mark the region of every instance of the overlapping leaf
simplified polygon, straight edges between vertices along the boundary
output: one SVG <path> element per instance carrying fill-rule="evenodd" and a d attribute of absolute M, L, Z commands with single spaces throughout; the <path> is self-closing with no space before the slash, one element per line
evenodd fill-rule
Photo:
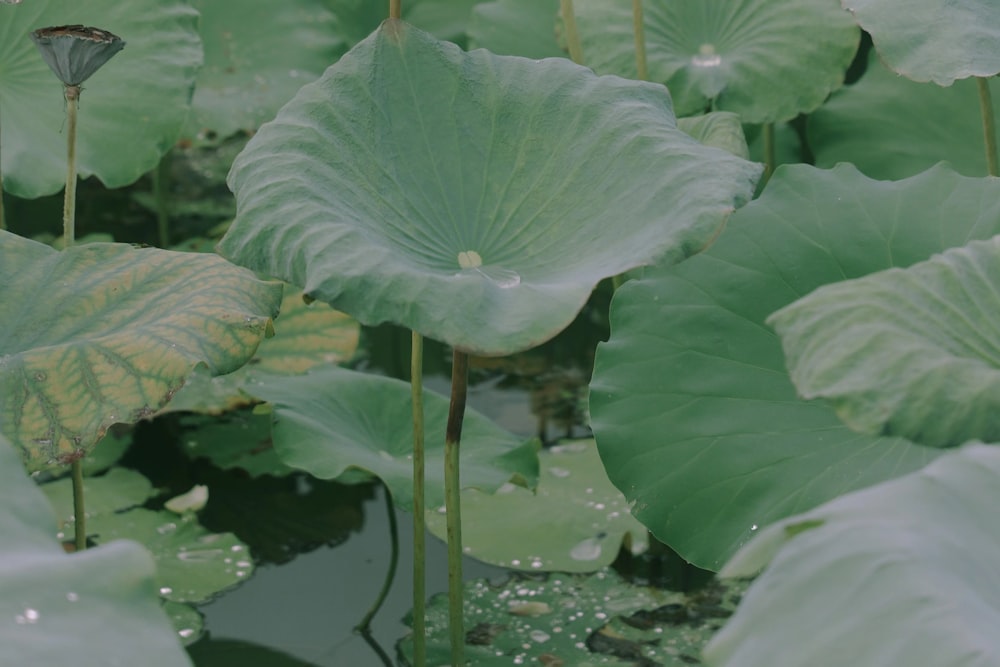
<path fill-rule="evenodd" d="M 773 314 L 767 321 L 779 332 L 792 379 L 803 397 L 826 399 L 845 423 L 861 432 L 897 435 L 931 446 L 953 446 L 972 439 L 1000 441 L 1000 236 L 952 250 L 904 270 L 892 269 L 859 279 L 828 285 Z"/>
<path fill-rule="evenodd" d="M 781 122 L 817 108 L 832 91 L 840 87 L 856 50 L 860 34 L 848 12 L 843 11 L 836 0 L 701 0 L 697 2 L 678 2 L 671 0 L 646 0 L 643 8 L 649 79 L 666 84 L 670 90 L 680 116 L 700 113 L 708 109 L 738 112 L 746 123 Z M 611 73 L 633 78 L 637 76 L 631 3 L 618 0 L 575 0 L 576 14 L 582 42 L 584 62 L 600 73 Z"/>
<path fill-rule="evenodd" d="M 831 167 L 840 162 L 849 161 L 868 176 L 881 179 L 900 179 L 914 175 L 946 159 L 960 173 L 972 176 L 986 176 L 987 166 L 983 143 L 982 123 L 976 86 L 973 81 L 958 81 L 946 88 L 926 83 L 916 83 L 891 73 L 873 53 L 863 77 L 856 83 L 833 94 L 829 101 L 811 115 L 807 125 L 809 144 L 814 153 L 817 167 Z M 995 98 L 1000 99 L 1000 82 L 992 80 L 989 85 Z M 1000 104 L 994 108 L 995 121 L 1000 125 Z"/>
<path fill-rule="evenodd" d="M 494 55 L 481 50 L 466 53 L 398 21 L 389 21 L 285 106 L 275 121 L 264 126 L 236 161 L 229 178 L 238 200 L 238 218 L 220 245 L 221 252 L 239 263 L 304 287 L 307 293 L 369 324 L 393 321 L 476 354 L 499 355 L 530 347 L 550 338 L 570 322 L 600 279 L 665 256 L 675 260 L 703 249 L 732 210 L 748 198 L 760 167 L 723 152 L 699 145 L 676 129 L 667 93 L 661 86 L 596 75 L 561 58 L 538 61 Z"/>
<path fill-rule="evenodd" d="M 4 189 L 21 197 L 35 197 L 56 192 L 66 183 L 65 105 L 62 85 L 41 58 L 27 34 L 40 27 L 79 23 L 111 31 L 127 42 L 124 50 L 88 80 L 80 102 L 76 165 L 81 176 L 95 175 L 110 187 L 128 185 L 153 168 L 176 139 L 188 113 L 195 71 L 202 61 L 202 47 L 196 30 L 197 12 L 184 0 L 94 0 L 83 3 L 72 0 L 34 0 L 5 10 L 0 29 L 0 116 L 2 120 Z"/>
<path fill-rule="evenodd" d="M 901 440 L 862 436 L 846 428 L 828 406 L 799 399 L 786 371 L 779 338 L 763 323 L 770 314 L 825 284 L 920 262 L 937 252 L 1000 233 L 1000 181 L 965 178 L 942 166 L 898 183 L 871 181 L 846 164 L 827 172 L 804 166 L 780 168 L 760 198 L 739 212 L 716 244 L 707 252 L 671 268 L 659 268 L 640 280 L 627 282 L 612 302 L 612 338 L 598 349 L 591 395 L 592 426 L 610 478 L 635 504 L 633 513 L 661 539 L 699 566 L 716 569 L 759 528 L 852 490 L 917 469 L 939 454 L 936 450 Z"/>
<path fill-rule="evenodd" d="M 337 479 L 353 468 L 379 476 L 390 490 L 397 506 L 409 511 L 412 507 L 412 417 L 409 383 L 332 367 L 318 370 L 303 376 L 262 376 L 247 390 L 272 404 L 274 411 L 273 439 L 276 452 L 287 465 L 305 470 L 322 479 Z M 533 485 L 537 477 L 538 465 L 534 441 L 524 442 L 499 428 L 480 414 L 468 411 L 463 424 L 461 474 L 462 486 L 493 490 L 513 478 Z M 428 507 L 437 507 L 444 502 L 444 435 L 448 409 L 448 399 L 435 393 L 425 393 L 426 468 L 426 502 Z"/>
<path fill-rule="evenodd" d="M 750 588 L 732 619 L 711 641 L 704 652 L 709 665 L 751 667 L 820 664 L 832 667 L 863 665 L 905 665 L 916 667 L 990 666 L 1000 662 L 1000 647 L 995 628 L 1000 619 L 1000 585 L 995 566 L 1000 556 L 1000 530 L 995 520 L 1000 494 L 1000 447 L 973 445 L 943 456 L 920 472 L 839 498 L 803 515 L 794 516 L 768 528 L 733 559 L 722 573 L 742 577 L 768 567 Z"/>
<path fill-rule="evenodd" d="M 31 470 L 75 458 L 90 449 L 113 423 L 131 423 L 157 411 L 181 385 L 197 364 L 205 364 L 211 373 L 226 373 L 246 362 L 269 327 L 280 297 L 281 285 L 259 281 L 253 275 L 214 256 L 135 248 L 119 244 L 92 244 L 61 251 L 0 230 L 0 317 L 6 325 L 0 331 L 0 431 L 16 444 Z"/>
<path fill-rule="evenodd" d="M 494 0 L 480 4 L 473 8 L 469 26 L 469 39 L 471 47 L 488 49 L 497 54 L 522 56 L 531 58 L 560 57 L 566 55 L 559 46 L 556 37 L 556 19 L 559 8 L 559 0 Z"/>
<path fill-rule="evenodd" d="M 74 664 L 83 667 L 105 667 L 109 664 L 141 664 L 156 667 L 183 667 L 190 664 L 170 623 L 160 606 L 153 582 L 154 566 L 149 554 L 135 543 L 122 541 L 68 556 L 55 538 L 56 521 L 47 499 L 25 473 L 12 446 L 0 435 L 0 536 L 0 658 L 1 663 L 15 665 L 39 665 Z"/>
<path fill-rule="evenodd" d="M 941 86 L 951 86 L 955 80 L 976 76 L 989 77 L 1000 72 L 1000 4 L 981 0 L 842 0 L 844 7 L 850 11 L 864 30 L 870 34 L 882 60 L 896 72 L 914 81 L 932 81 Z"/>

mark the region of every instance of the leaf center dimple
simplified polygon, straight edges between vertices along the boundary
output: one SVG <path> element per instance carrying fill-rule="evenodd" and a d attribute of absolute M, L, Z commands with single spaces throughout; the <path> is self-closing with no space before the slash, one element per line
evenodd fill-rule
<path fill-rule="evenodd" d="M 457 256 L 459 266 L 463 269 L 470 269 L 482 266 L 483 262 L 479 253 L 473 250 L 459 252 Z"/>

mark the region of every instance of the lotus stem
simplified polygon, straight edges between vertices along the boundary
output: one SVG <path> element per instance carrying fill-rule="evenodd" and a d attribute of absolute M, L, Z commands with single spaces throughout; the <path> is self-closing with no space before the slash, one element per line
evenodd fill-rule
<path fill-rule="evenodd" d="M 633 0 L 633 27 L 635 43 L 636 60 L 638 79 L 643 81 L 648 80 L 647 58 L 644 32 L 642 0 Z"/>
<path fill-rule="evenodd" d="M 152 174 L 152 186 L 157 218 L 158 241 L 160 248 L 167 248 L 170 243 L 170 238 L 168 200 L 169 165 L 167 163 L 171 155 L 170 150 L 157 165 Z"/>
<path fill-rule="evenodd" d="M 426 550 L 425 545 L 425 467 L 424 444 L 424 415 L 422 393 L 423 336 L 413 330 L 411 334 L 411 370 L 410 374 L 413 429 L 413 607 L 414 667 L 426 667 L 425 573 Z"/>
<path fill-rule="evenodd" d="M 73 461 L 71 465 L 72 486 L 74 507 L 74 525 L 75 551 L 80 552 L 86 550 L 87 546 L 86 537 L 86 525 L 83 480 L 83 473 L 82 456 Z"/>
<path fill-rule="evenodd" d="M 765 168 L 763 178 L 763 185 L 768 182 L 776 167 L 775 144 L 775 132 L 773 123 L 765 123 L 763 126 L 763 136 Z"/>
<path fill-rule="evenodd" d="M 401 0 L 390 0 L 389 5 L 389 18 L 396 19 L 401 19 Z"/>
<path fill-rule="evenodd" d="M 987 77 L 976 77 L 979 94 L 983 128 L 984 141 L 988 171 L 989 176 L 1000 176 L 1000 164 L 998 166 L 997 141 L 992 100 Z"/>
<path fill-rule="evenodd" d="M 560 0 L 560 9 L 564 24 L 570 58 L 578 65 L 583 65 L 583 55 L 581 42 L 575 18 L 575 13 L 573 5 L 573 0 Z"/>
<path fill-rule="evenodd" d="M 453 352 L 453 360 L 451 386 L 451 397 L 445 437 L 445 476 L 446 526 L 448 554 L 449 610 L 451 661 L 452 667 L 464 667 L 464 634 L 462 558 L 463 554 L 461 532 L 459 457 L 459 449 L 467 395 L 469 356 L 456 348 Z"/>
<path fill-rule="evenodd" d="M 0 151 L 0 230 L 5 230 L 6 228 L 4 214 L 3 189 L 2 170 L 2 151 Z M 2 137 L 2 123 L 0 123 L 0 137 Z"/>
<path fill-rule="evenodd" d="M 67 176 L 64 200 L 64 247 L 69 248 L 75 243 L 76 173 L 76 137 L 78 104 L 80 87 L 67 85 L 64 89 L 67 115 Z M 71 468 L 74 505 L 75 545 L 77 551 L 86 550 L 86 520 L 83 481 L 82 456 L 72 461 Z"/>
<path fill-rule="evenodd" d="M 361 635 L 370 634 L 370 623 L 383 604 L 394 581 L 397 568 L 399 552 L 399 543 L 398 528 L 394 505 L 390 491 L 383 481 L 383 491 L 386 502 L 390 535 L 390 560 L 386 576 L 378 595 L 372 606 L 355 629 Z"/>
<path fill-rule="evenodd" d="M 80 90 L 80 86 L 66 85 L 64 89 L 64 94 L 66 102 L 67 124 L 67 175 L 64 200 L 64 244 L 67 248 L 73 245 L 75 240 L 76 174 L 76 142 L 78 105 Z"/>

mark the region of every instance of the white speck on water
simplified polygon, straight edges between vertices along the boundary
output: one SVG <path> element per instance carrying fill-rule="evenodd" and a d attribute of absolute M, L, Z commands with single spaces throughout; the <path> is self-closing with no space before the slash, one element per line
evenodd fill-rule
<path fill-rule="evenodd" d="M 565 478 L 571 475 L 569 470 L 563 468 L 557 467 L 552 467 L 548 470 L 554 477 L 561 478 Z"/>
<path fill-rule="evenodd" d="M 35 609 L 31 608 L 27 608 L 20 614 L 16 615 L 15 619 L 18 624 L 36 624 L 40 618 L 40 613 Z"/>
<path fill-rule="evenodd" d="M 174 591 L 171 587 L 167 586 L 164 586 L 159 589 L 159 593 L 165 596 L 170 594 Z"/>
<path fill-rule="evenodd" d="M 536 629 L 530 632 L 529 635 L 530 638 L 537 643 L 544 643 L 550 639 L 550 635 L 541 630 Z"/>
<path fill-rule="evenodd" d="M 178 631 L 179 636 L 183 638 L 188 638 L 194 635 L 195 631 L 190 628 L 185 628 Z"/>
<path fill-rule="evenodd" d="M 79 600 L 79 596 L 77 593 L 73 592 L 68 592 L 67 591 L 66 596 L 67 601 L 74 602 L 78 601 Z"/>

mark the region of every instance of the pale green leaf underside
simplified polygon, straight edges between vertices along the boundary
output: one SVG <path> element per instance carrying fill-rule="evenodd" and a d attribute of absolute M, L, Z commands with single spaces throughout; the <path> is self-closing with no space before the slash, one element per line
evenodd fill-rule
<path fill-rule="evenodd" d="M 202 61 L 202 47 L 196 30 L 197 12 L 182 0 L 87 0 L 36 0 L 5 8 L 0 28 L 0 115 L 2 126 L 3 189 L 22 197 L 36 197 L 56 192 L 65 185 L 66 169 L 65 105 L 62 85 L 45 64 L 27 34 L 40 27 L 79 23 L 108 30 L 125 40 L 126 47 L 86 82 L 81 98 L 77 142 L 77 169 L 82 178 L 93 174 L 111 188 L 130 184 L 157 165 L 162 155 L 173 145 L 188 113 L 195 71 Z"/>
<path fill-rule="evenodd" d="M 785 121 L 819 106 L 832 91 L 840 87 L 856 50 L 860 34 L 850 15 L 840 8 L 836 0 L 647 0 L 643 5 L 645 39 L 650 80 L 664 83 L 670 90 L 679 115 L 697 114 L 709 108 L 739 113 L 745 122 L 756 123 Z M 636 79 L 637 75 L 633 29 L 632 3 L 619 0 L 576 0 L 575 6 L 585 63 L 600 73 L 611 73 Z"/>
<path fill-rule="evenodd" d="M 390 320 L 474 353 L 501 355 L 543 343 L 571 321 L 599 280 L 664 256 L 676 260 L 703 249 L 733 209 L 747 200 L 761 167 L 699 144 L 677 130 L 668 95 L 661 86 L 596 75 L 563 59 L 532 60 L 494 55 L 482 50 L 465 52 L 402 23 L 389 21 L 299 94 L 256 135 L 236 161 L 229 178 L 238 201 L 238 216 L 219 249 L 238 263 L 284 279 L 368 325 Z"/>
<path fill-rule="evenodd" d="M 110 664 L 140 664 L 152 667 L 187 667 L 189 662 L 166 616 L 162 613 L 153 583 L 154 569 L 151 557 L 139 545 L 123 541 L 67 556 L 56 538 L 56 519 L 45 496 L 27 476 L 12 446 L 0 435 L 0 539 L 0 663 L 7 665 L 49 665 L 72 664 L 84 667 L 105 667 Z"/>
<path fill-rule="evenodd" d="M 953 446 L 972 439 L 1000 440 L 1000 237 L 954 249 L 906 269 L 892 269 L 859 279 L 828 285 L 775 313 L 768 320 L 781 337 L 792 379 L 803 398 L 825 398 L 845 423 L 861 432 L 902 436 L 929 446 Z"/>
<path fill-rule="evenodd" d="M 528 571 L 591 572 L 610 565 L 616 558 L 626 534 L 630 534 L 633 552 L 644 551 L 646 543 L 646 530 L 629 512 L 624 498 L 608 479 L 593 441 L 566 442 L 539 453 L 540 476 L 536 491 L 508 484 L 493 495 L 470 489 L 463 492 L 462 505 L 463 543 L 466 555 L 503 567 Z M 446 539 L 446 515 L 430 510 L 427 517 L 428 528 L 441 539 Z"/>
<path fill-rule="evenodd" d="M 750 587 L 735 615 L 704 649 L 707 663 L 715 666 L 770 667 L 777 665 L 819 665 L 851 667 L 858 665 L 905 665 L 916 667 L 986 667 L 1000 663 L 1000 642 L 995 629 L 1000 621 L 1000 582 L 995 573 L 1000 554 L 1000 531 L 995 520 L 1000 476 L 1000 448 L 977 444 L 946 454 L 920 472 L 839 498 L 803 515 L 789 518 L 763 532 L 725 568 L 735 574 L 752 572 L 767 564 L 767 569 Z"/>
<path fill-rule="evenodd" d="M 894 71 L 911 80 L 923 82 L 932 81 L 941 86 L 949 86 L 956 80 L 975 76 L 990 77 L 1000 72 L 1000 5 L 990 0 L 842 0 L 843 5 L 853 14 L 862 28 L 870 34 L 881 59 Z"/>
<path fill-rule="evenodd" d="M 871 181 L 846 164 L 827 172 L 804 166 L 780 167 L 760 198 L 737 213 L 712 249 L 671 268 L 651 270 L 644 279 L 625 283 L 612 304 L 610 340 L 598 349 L 590 395 L 593 430 L 610 478 L 635 504 L 633 513 L 664 541 L 701 567 L 718 568 L 759 527 L 815 506 L 845 492 L 914 470 L 938 455 L 938 451 L 899 439 L 880 439 L 852 432 L 826 404 L 801 400 L 787 374 L 780 340 L 764 322 L 770 314 L 826 284 L 923 261 L 936 252 L 1000 233 L 1000 181 L 960 177 L 943 165 L 900 183 Z"/>
<path fill-rule="evenodd" d="M 409 384 L 398 380 L 351 371 L 329 366 L 301 376 L 262 376 L 246 390 L 273 405 L 274 417 L 272 435 L 275 451 L 285 464 L 304 470 L 321 479 L 336 479 L 353 469 L 359 469 L 378 476 L 387 485 L 397 506 L 408 511 L 412 509 L 412 416 Z M 461 475 L 462 485 L 492 491 L 511 479 L 526 481 L 533 486 L 538 474 L 536 443 L 523 441 L 498 427 L 479 413 L 467 410 L 462 435 Z M 424 392 L 427 507 L 436 507 L 444 503 L 444 437 L 448 406 L 448 398 L 431 392 Z"/>
<path fill-rule="evenodd" d="M 250 273 L 215 256 L 136 248 L 122 244 L 91 244 L 62 251 L 4 232 L 0 234 L 0 319 L 5 323 L 0 332 L 0 430 L 20 449 L 29 468 L 33 470 L 78 456 L 92 447 L 113 423 L 131 423 L 153 413 L 179 388 L 196 364 L 204 364 L 211 373 L 226 373 L 246 362 L 267 330 L 280 298 L 281 285 L 260 281 Z"/>
<path fill-rule="evenodd" d="M 902 179 L 916 174 L 945 159 L 960 173 L 971 176 L 985 176 L 987 172 L 981 116 L 976 82 L 959 80 L 949 87 L 914 82 L 889 72 L 873 52 L 864 76 L 856 83 L 833 94 L 830 100 L 812 114 L 807 125 L 809 145 L 814 152 L 817 166 L 829 168 L 840 162 L 851 162 L 866 175 L 880 179 Z M 992 79 L 989 85 L 994 99 L 1000 100 L 1000 82 Z M 994 106 L 994 120 L 1000 126 L 1000 103 Z"/>

